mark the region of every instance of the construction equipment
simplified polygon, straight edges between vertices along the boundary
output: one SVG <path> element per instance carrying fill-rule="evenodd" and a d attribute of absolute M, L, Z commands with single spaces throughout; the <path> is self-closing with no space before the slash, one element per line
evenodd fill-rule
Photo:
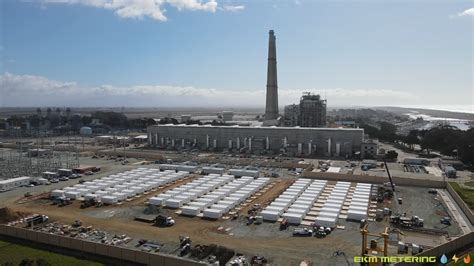
<path fill-rule="evenodd" d="M 54 199 L 53 200 L 53 205 L 58 205 L 58 207 L 62 207 L 70 204 L 73 202 L 68 198 L 64 197 L 58 197 Z"/>
<path fill-rule="evenodd" d="M 384 187 L 382 189 L 378 190 L 378 196 L 377 200 L 379 203 L 383 202 L 384 199 L 390 199 L 394 197 L 396 198 L 396 194 L 395 185 L 394 183 L 387 164 L 385 159 L 383 159 L 383 163 L 385 167 L 388 177 L 390 182 L 389 183 L 391 189 L 385 189 L 386 185 L 384 183 Z M 394 211 L 397 212 L 398 212 L 398 205 L 401 205 L 402 203 L 401 198 L 399 198 L 397 202 L 399 203 L 395 205 L 394 206 Z M 384 191 L 382 192 L 383 196 L 381 200 L 380 196 L 380 190 Z"/>
<path fill-rule="evenodd" d="M 181 247 L 182 247 L 187 244 L 191 244 L 192 242 L 189 236 L 179 236 L 180 246 Z"/>
<path fill-rule="evenodd" d="M 255 216 L 247 216 L 247 221 L 246 225 L 251 225 L 255 220 Z"/>
<path fill-rule="evenodd" d="M 38 224 L 43 223 L 48 221 L 49 217 L 45 215 L 36 215 L 27 219 L 26 220 L 28 226 L 30 227 Z"/>
<path fill-rule="evenodd" d="M 182 247 L 181 247 L 179 256 L 184 256 L 190 252 L 191 250 L 191 246 L 190 244 L 186 244 Z"/>
<path fill-rule="evenodd" d="M 360 230 L 362 237 L 362 247 L 361 254 L 362 256 L 366 256 L 372 253 L 373 251 L 378 252 L 383 252 L 383 256 L 388 256 L 389 227 L 386 227 L 383 233 L 377 234 L 371 234 L 368 229 L 368 223 L 364 221 L 363 225 L 361 222 L 361 230 Z M 376 242 L 375 243 L 371 242 L 371 247 L 367 246 L 368 244 L 368 236 L 379 237 L 383 237 L 384 241 L 383 249 L 377 247 Z"/>
<path fill-rule="evenodd" d="M 251 265 L 255 265 L 258 266 L 262 265 L 266 265 L 267 261 L 267 259 L 265 257 L 261 256 L 253 256 L 251 260 Z"/>
<path fill-rule="evenodd" d="M 295 228 L 293 232 L 293 236 L 311 236 L 313 235 L 313 231 L 312 229 L 304 228 Z"/>
<path fill-rule="evenodd" d="M 424 248 L 423 250 L 423 246 L 415 244 L 412 244 L 412 255 L 415 255 L 419 253 L 423 252 Z"/>
<path fill-rule="evenodd" d="M 395 184 L 394 184 L 389 170 L 385 159 L 383 159 L 383 161 L 385 168 L 387 172 L 387 174 L 389 178 L 391 186 L 393 192 L 395 192 Z"/>
<path fill-rule="evenodd" d="M 451 225 L 451 218 L 449 217 L 443 217 L 440 221 L 441 224 L 448 225 L 448 226 Z"/>
<path fill-rule="evenodd" d="M 322 229 L 319 229 L 315 231 L 315 237 L 319 238 L 323 238 L 327 236 L 327 234 L 324 229 L 320 230 Z"/>
<path fill-rule="evenodd" d="M 403 228 L 419 227 L 423 227 L 424 225 L 424 220 L 420 218 L 417 216 L 408 217 L 399 215 L 392 215 L 390 218 L 390 222 L 395 225 L 398 226 L 405 227 Z"/>
<path fill-rule="evenodd" d="M 158 215 L 155 219 L 155 223 L 153 223 L 157 226 L 173 226 L 175 224 L 175 220 L 171 217 L 162 215 Z"/>
<path fill-rule="evenodd" d="M 408 245 L 401 241 L 398 241 L 398 254 L 404 254 L 408 253 Z"/>
<path fill-rule="evenodd" d="M 191 239 L 187 236 L 179 236 L 180 246 L 180 251 L 179 256 L 184 256 L 190 252 L 191 250 Z"/>
<path fill-rule="evenodd" d="M 287 219 L 283 218 L 281 222 L 280 223 L 280 230 L 286 230 L 289 224 Z"/>
<path fill-rule="evenodd" d="M 87 208 L 92 206 L 96 206 L 98 202 L 95 199 L 91 198 L 92 199 L 84 200 L 82 203 L 80 207 L 82 209 Z"/>
<path fill-rule="evenodd" d="M 79 220 L 75 220 L 75 221 L 72 225 L 72 227 L 77 227 L 75 228 L 80 227 L 82 226 L 82 222 Z"/>

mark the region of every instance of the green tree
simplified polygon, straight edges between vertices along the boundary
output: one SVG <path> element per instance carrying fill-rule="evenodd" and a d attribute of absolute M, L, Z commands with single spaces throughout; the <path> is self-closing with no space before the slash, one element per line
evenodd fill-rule
<path fill-rule="evenodd" d="M 36 261 L 36 266 L 52 266 L 49 262 L 44 259 L 40 258 L 39 257 Z"/>
<path fill-rule="evenodd" d="M 385 158 L 391 160 L 396 160 L 398 158 L 398 154 L 397 152 L 393 150 L 390 150 L 386 153 Z"/>
<path fill-rule="evenodd" d="M 420 131 L 418 130 L 411 130 L 408 135 L 404 138 L 404 142 L 409 145 L 412 150 L 414 149 L 414 145 L 419 144 L 420 144 L 420 140 L 419 137 Z"/>
<path fill-rule="evenodd" d="M 19 266 L 34 266 L 34 261 L 30 259 L 23 259 L 19 264 Z"/>

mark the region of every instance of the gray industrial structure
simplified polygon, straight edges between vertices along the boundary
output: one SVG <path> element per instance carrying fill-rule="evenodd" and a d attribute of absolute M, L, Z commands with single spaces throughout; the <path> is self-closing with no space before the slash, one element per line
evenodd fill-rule
<path fill-rule="evenodd" d="M 232 111 L 223 111 L 222 114 L 222 120 L 226 122 L 227 121 L 231 121 L 233 120 L 234 112 Z"/>
<path fill-rule="evenodd" d="M 267 74 L 267 80 L 266 101 L 265 116 L 265 120 L 268 121 L 276 120 L 279 116 L 278 111 L 278 96 L 277 73 L 276 50 L 276 42 L 274 32 L 273 30 L 270 30 L 269 35 L 268 59 Z"/>
<path fill-rule="evenodd" d="M 300 111 L 299 124 L 302 127 L 321 127 L 326 125 L 326 100 L 321 99 L 320 95 L 316 95 L 309 93 L 305 93 L 301 98 L 299 107 Z"/>
<path fill-rule="evenodd" d="M 151 147 L 166 149 L 195 149 L 217 151 L 230 151 L 251 153 L 255 154 L 264 153 L 285 153 L 289 155 L 322 156 L 352 156 L 356 152 L 360 152 L 364 136 L 364 129 L 324 128 L 273 127 L 247 127 L 231 126 L 187 125 L 182 124 L 174 125 L 170 124 L 168 125 L 156 125 L 148 127 L 148 142 Z"/>
<path fill-rule="evenodd" d="M 326 100 L 321 99 L 320 95 L 312 94 L 308 92 L 303 94 L 298 105 L 294 104 L 285 106 L 284 111 L 284 122 L 285 126 L 315 127 L 322 127 L 326 126 L 326 107 L 327 103 Z"/>
<path fill-rule="evenodd" d="M 326 101 L 321 99 L 319 95 L 306 94 L 301 98 L 300 105 L 294 105 L 290 108 L 285 108 L 285 113 L 292 113 L 292 126 L 299 125 L 304 127 L 277 127 L 281 122 L 278 110 L 278 98 L 276 56 L 276 48 L 274 30 L 269 31 L 269 41 L 266 100 L 265 117 L 262 127 L 223 126 L 174 124 L 162 125 L 156 125 L 148 127 L 148 143 L 150 147 L 165 149 L 193 149 L 213 151 L 226 151 L 256 154 L 285 154 L 289 156 L 323 156 L 348 157 L 360 153 L 362 144 L 364 140 L 364 129 L 330 128 L 316 128 L 326 125 Z M 223 121 L 231 120 L 232 114 L 223 112 Z"/>
<path fill-rule="evenodd" d="M 291 104 L 284 107 L 284 125 L 290 127 L 299 126 L 300 109 L 299 105 L 295 104 Z"/>

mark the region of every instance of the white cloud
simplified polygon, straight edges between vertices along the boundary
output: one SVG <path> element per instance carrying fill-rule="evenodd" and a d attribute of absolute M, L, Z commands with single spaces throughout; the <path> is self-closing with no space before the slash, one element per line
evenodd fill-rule
<path fill-rule="evenodd" d="M 104 85 L 100 86 L 83 86 L 75 82 L 67 82 L 52 80 L 44 77 L 31 75 L 17 75 L 6 72 L 0 75 L 0 106 L 55 106 L 59 105 L 78 106 L 119 106 L 142 107 L 146 106 L 167 107 L 181 107 L 185 106 L 206 107 L 221 107 L 225 106 L 240 107 L 256 106 L 263 107 L 265 100 L 265 88 L 255 89 L 229 90 L 206 88 L 199 88 L 187 86 L 145 85 L 121 86 Z M 332 89 L 316 90 L 290 89 L 280 88 L 279 92 L 280 106 L 298 102 L 303 92 L 310 91 L 328 98 L 329 106 L 353 104 L 364 105 L 370 105 L 376 102 L 382 104 L 406 103 L 406 99 L 415 98 L 412 94 L 406 92 L 380 89 Z"/>
<path fill-rule="evenodd" d="M 245 9 L 245 6 L 243 5 L 232 6 L 230 5 L 226 5 L 222 7 L 222 10 L 227 11 L 233 12 L 237 12 L 241 11 Z"/>
<path fill-rule="evenodd" d="M 461 17 L 466 16 L 474 16 L 474 8 L 470 8 L 465 10 L 464 11 L 457 14 L 457 16 Z"/>
<path fill-rule="evenodd" d="M 138 18 L 149 17 L 156 20 L 165 21 L 168 19 L 165 15 L 165 7 L 168 6 L 174 7 L 180 10 L 201 11 L 205 11 L 213 13 L 216 12 L 218 4 L 216 0 L 42 0 L 42 3 L 47 4 L 64 4 L 75 5 L 75 4 L 87 6 L 112 10 L 119 16 L 123 18 Z"/>
<path fill-rule="evenodd" d="M 463 11 L 456 14 L 450 15 L 449 18 L 454 19 L 465 17 L 474 17 L 474 8 L 471 8 L 467 9 Z"/>

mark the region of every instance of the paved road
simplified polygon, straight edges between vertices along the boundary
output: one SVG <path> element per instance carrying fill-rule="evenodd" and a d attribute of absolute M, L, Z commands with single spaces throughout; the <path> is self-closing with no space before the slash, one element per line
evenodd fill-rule
<path fill-rule="evenodd" d="M 447 192 L 443 190 L 438 190 L 438 196 L 439 194 L 447 206 L 448 209 L 450 213 L 458 223 L 461 230 L 462 230 L 463 234 L 465 234 L 469 233 L 473 231 L 473 229 L 469 221 L 462 211 L 457 205 L 451 197 L 448 192 Z"/>

